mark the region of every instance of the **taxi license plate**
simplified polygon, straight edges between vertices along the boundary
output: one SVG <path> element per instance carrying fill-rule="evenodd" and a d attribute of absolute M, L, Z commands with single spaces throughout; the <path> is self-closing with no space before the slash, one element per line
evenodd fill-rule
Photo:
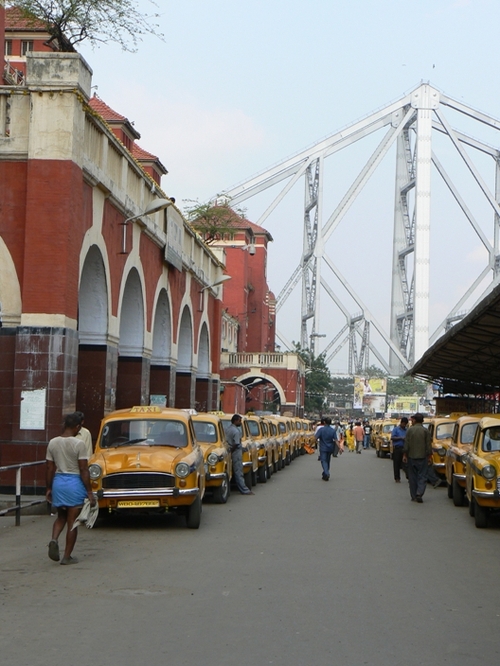
<path fill-rule="evenodd" d="M 159 500 L 140 500 L 138 501 L 119 501 L 117 504 L 117 508 L 156 508 L 160 506 Z"/>

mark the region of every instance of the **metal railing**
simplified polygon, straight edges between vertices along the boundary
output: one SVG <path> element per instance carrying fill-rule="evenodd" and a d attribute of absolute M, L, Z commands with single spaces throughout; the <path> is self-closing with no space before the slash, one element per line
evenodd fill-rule
<path fill-rule="evenodd" d="M 45 497 L 42 499 L 37 500 L 21 505 L 21 480 L 22 468 L 27 467 L 34 466 L 47 463 L 45 460 L 30 462 L 0 467 L 0 472 L 16 469 L 16 486 L 15 505 L 6 509 L 0 511 L 0 516 L 2 516 L 15 511 L 15 525 L 20 527 L 21 509 L 45 503 L 46 501 Z"/>

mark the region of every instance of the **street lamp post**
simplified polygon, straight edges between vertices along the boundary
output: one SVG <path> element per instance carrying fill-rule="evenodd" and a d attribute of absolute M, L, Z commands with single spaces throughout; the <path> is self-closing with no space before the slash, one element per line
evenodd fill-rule
<path fill-rule="evenodd" d="M 149 215 L 160 211 L 166 208 L 173 203 L 172 200 L 168 199 L 160 198 L 152 201 L 148 204 L 143 212 L 138 215 L 133 216 L 126 219 L 122 222 L 123 228 L 122 249 L 121 254 L 129 254 L 126 250 L 126 227 L 127 223 L 135 220 L 140 218 L 145 215 Z"/>

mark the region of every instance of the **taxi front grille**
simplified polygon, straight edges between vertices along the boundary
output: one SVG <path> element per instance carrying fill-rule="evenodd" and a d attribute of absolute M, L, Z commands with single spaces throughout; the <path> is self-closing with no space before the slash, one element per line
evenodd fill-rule
<path fill-rule="evenodd" d="M 103 478 L 102 485 L 103 489 L 132 489 L 155 488 L 166 488 L 175 487 L 175 478 L 173 475 L 161 473 L 132 472 L 130 473 L 119 473 L 110 475 Z"/>

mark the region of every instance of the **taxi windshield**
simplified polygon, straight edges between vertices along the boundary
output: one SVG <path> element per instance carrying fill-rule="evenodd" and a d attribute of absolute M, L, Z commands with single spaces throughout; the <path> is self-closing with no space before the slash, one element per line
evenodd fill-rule
<path fill-rule="evenodd" d="M 472 444 L 478 425 L 477 421 L 473 423 L 470 423 L 463 426 L 460 437 L 460 442 L 463 444 Z"/>
<path fill-rule="evenodd" d="M 247 421 L 248 429 L 249 431 L 251 436 L 255 437 L 259 437 L 260 435 L 259 425 L 258 423 L 254 421 L 249 420 Z"/>
<path fill-rule="evenodd" d="M 217 443 L 217 430 L 215 424 L 209 422 L 193 421 L 193 424 L 197 441 L 204 443 Z"/>
<path fill-rule="evenodd" d="M 394 427 L 394 424 L 387 424 L 383 426 L 383 432 L 386 433 L 391 433 Z"/>
<path fill-rule="evenodd" d="M 500 426 L 495 426 L 485 430 L 483 437 L 482 450 L 486 452 L 496 451 L 500 451 Z"/>
<path fill-rule="evenodd" d="M 178 448 L 187 446 L 188 441 L 186 427 L 183 422 L 174 420 L 156 419 L 133 419 L 110 421 L 104 426 L 99 444 L 101 448 L 113 448 L 129 446 L 138 444 L 148 446 L 169 446 Z"/>
<path fill-rule="evenodd" d="M 435 435 L 435 439 L 440 440 L 444 439 L 451 438 L 453 432 L 455 421 L 450 423 L 445 423 L 437 425 Z"/>

